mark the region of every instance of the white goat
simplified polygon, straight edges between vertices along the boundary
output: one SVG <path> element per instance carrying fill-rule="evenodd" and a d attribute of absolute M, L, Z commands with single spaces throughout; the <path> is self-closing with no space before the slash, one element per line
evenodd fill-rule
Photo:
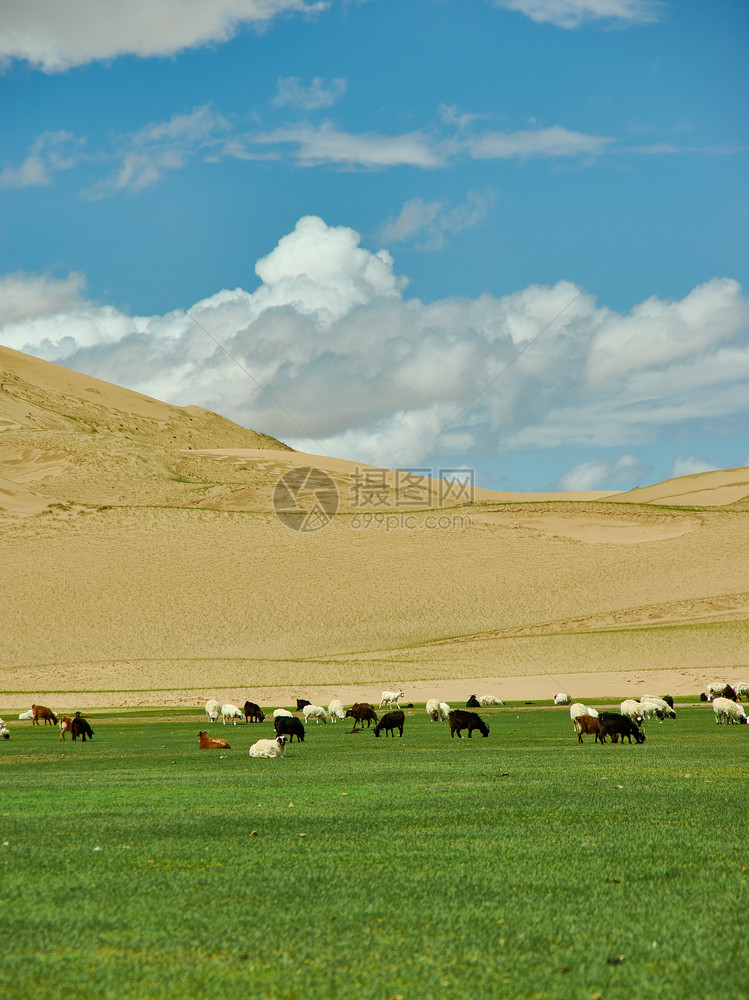
<path fill-rule="evenodd" d="M 626 699 L 620 703 L 620 713 L 634 722 L 639 726 L 644 721 L 644 717 L 642 713 L 642 708 L 639 701 L 632 699 Z"/>
<path fill-rule="evenodd" d="M 303 709 L 304 720 L 305 724 L 311 719 L 315 719 L 317 725 L 322 718 L 324 723 L 328 723 L 328 714 L 324 708 L 320 706 L 310 705 L 306 705 Z"/>
<path fill-rule="evenodd" d="M 262 739 L 253 744 L 249 749 L 249 755 L 252 757 L 270 758 L 283 757 L 287 738 L 284 734 L 274 739 Z"/>
<path fill-rule="evenodd" d="M 30 709 L 18 715 L 19 720 L 23 721 L 32 720 L 33 718 L 33 711 L 34 710 Z"/>
<path fill-rule="evenodd" d="M 332 723 L 335 723 L 337 719 L 343 720 L 345 717 L 344 708 L 342 702 L 338 699 L 334 699 L 329 703 L 328 710 Z"/>
<path fill-rule="evenodd" d="M 567 694 L 563 692 L 560 692 L 555 695 L 554 700 L 554 705 L 567 705 L 571 703 L 571 697 Z"/>
<path fill-rule="evenodd" d="M 399 708 L 398 700 L 400 697 L 404 697 L 404 693 L 403 689 L 398 691 L 382 691 L 381 701 L 378 707 L 381 707 L 386 701 L 390 707 L 394 704 Z"/>
<path fill-rule="evenodd" d="M 496 706 L 500 706 L 504 704 L 501 700 L 491 695 L 484 695 L 482 696 L 478 696 L 477 700 L 478 700 L 480 705 L 484 707 Z"/>
<path fill-rule="evenodd" d="M 578 702 L 571 704 L 569 710 L 570 717 L 573 723 L 573 731 L 577 732 L 577 729 L 575 725 L 575 720 L 581 716 L 586 715 L 597 718 L 599 713 L 595 709 Z"/>
<path fill-rule="evenodd" d="M 281 717 L 293 718 L 294 717 L 292 712 L 281 708 L 274 710 L 273 715 L 274 719 Z"/>
<path fill-rule="evenodd" d="M 439 705 L 440 703 L 438 699 L 433 698 L 427 701 L 425 707 L 426 712 L 432 721 L 438 721 L 439 717 Z"/>
<path fill-rule="evenodd" d="M 439 705 L 439 717 L 440 721 L 447 721 L 451 709 L 448 703 L 440 702 Z"/>
<path fill-rule="evenodd" d="M 236 725 L 237 719 L 242 720 L 244 719 L 244 714 L 242 710 L 236 706 L 228 703 L 221 707 L 222 721 L 225 726 L 227 718 L 233 720 L 233 724 Z"/>
<path fill-rule="evenodd" d="M 730 725 L 735 722 L 746 725 L 749 721 L 743 707 L 729 699 L 721 697 L 717 697 L 713 699 L 713 709 L 715 716 L 715 720 L 717 724 L 722 724 L 724 717 Z"/>
<path fill-rule="evenodd" d="M 220 703 L 214 699 L 209 699 L 205 705 L 205 711 L 208 716 L 211 723 L 216 722 L 221 709 Z"/>

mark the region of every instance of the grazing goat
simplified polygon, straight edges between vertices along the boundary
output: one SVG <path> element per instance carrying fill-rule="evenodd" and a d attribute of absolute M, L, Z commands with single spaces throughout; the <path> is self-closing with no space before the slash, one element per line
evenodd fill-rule
<path fill-rule="evenodd" d="M 285 735 L 289 737 L 289 742 L 292 742 L 295 735 L 299 742 L 303 742 L 305 737 L 305 728 L 301 720 L 296 717 L 279 717 L 274 720 L 274 728 L 276 736 Z"/>
<path fill-rule="evenodd" d="M 468 729 L 468 737 L 472 739 L 472 733 L 475 728 L 481 733 L 483 737 L 488 737 L 490 730 L 489 726 L 475 713 L 458 709 L 450 711 L 448 719 L 451 735 L 451 740 L 457 732 L 458 738 L 462 738 L 461 733 L 462 729 Z"/>
<path fill-rule="evenodd" d="M 221 707 L 222 721 L 225 726 L 227 718 L 233 721 L 233 725 L 237 725 L 237 719 L 241 720 L 245 717 L 243 711 L 233 704 L 227 703 Z"/>
<path fill-rule="evenodd" d="M 303 707 L 304 721 L 306 725 L 310 719 L 314 719 L 319 726 L 320 719 L 322 719 L 323 723 L 328 723 L 328 715 L 325 709 L 321 706 L 317 706 L 309 704 Z"/>
<path fill-rule="evenodd" d="M 737 722 L 740 724 L 747 724 L 749 721 L 742 706 L 725 697 L 718 697 L 713 699 L 713 708 L 716 724 L 722 724 L 725 718 L 729 725 Z"/>
<path fill-rule="evenodd" d="M 38 705 L 32 705 L 32 725 L 39 725 L 39 718 L 43 719 L 45 727 L 48 723 L 55 726 L 58 724 L 58 718 L 52 710 L 47 707 Z"/>
<path fill-rule="evenodd" d="M 607 735 L 612 737 L 612 743 L 614 735 L 620 736 L 622 745 L 626 736 L 631 745 L 633 735 L 637 744 L 644 743 L 646 738 L 642 730 L 630 719 L 618 713 L 608 712 L 600 712 L 598 719 L 603 743 Z"/>
<path fill-rule="evenodd" d="M 427 714 L 432 721 L 438 721 L 439 717 L 439 699 L 430 699 L 426 702 L 425 709 Z"/>
<path fill-rule="evenodd" d="M 328 712 L 333 723 L 337 720 L 343 720 L 345 717 L 343 703 L 338 699 L 332 699 L 328 706 Z"/>
<path fill-rule="evenodd" d="M 354 719 L 354 730 L 358 722 L 363 729 L 363 722 L 366 721 L 368 729 L 373 721 L 376 725 L 378 721 L 377 714 L 371 704 L 367 703 L 355 703 L 351 708 L 346 711 L 345 717 Z"/>
<path fill-rule="evenodd" d="M 385 736 L 392 735 L 394 738 L 394 730 L 398 729 L 401 738 L 403 734 L 405 716 L 403 711 L 392 711 L 383 715 L 379 723 L 375 726 L 373 730 L 375 737 L 379 737 L 381 731 L 385 730 Z"/>
<path fill-rule="evenodd" d="M 481 707 L 479 702 L 475 694 L 472 694 L 467 701 L 466 706 L 468 708 L 476 708 Z"/>
<path fill-rule="evenodd" d="M 279 708 L 273 711 L 273 716 L 274 720 L 277 718 L 282 717 L 293 718 L 293 713 L 285 709 Z"/>
<path fill-rule="evenodd" d="M 60 740 L 64 741 L 66 733 L 71 732 L 72 734 L 72 727 L 73 717 L 66 715 L 61 715 L 59 718 L 60 736 Z"/>
<path fill-rule="evenodd" d="M 72 721 L 71 728 L 72 741 L 76 741 L 77 737 L 80 736 L 85 744 L 87 737 L 89 740 L 93 739 L 93 731 L 86 719 L 81 716 L 78 712 Z"/>
<path fill-rule="evenodd" d="M 563 692 L 560 692 L 555 695 L 554 700 L 554 705 L 567 705 L 571 703 L 572 699 L 569 695 Z"/>
<path fill-rule="evenodd" d="M 272 758 L 283 757 L 287 739 L 285 735 L 280 735 L 275 740 L 267 739 L 262 739 L 253 744 L 249 749 L 249 754 L 251 757 Z"/>
<path fill-rule="evenodd" d="M 257 704 L 246 700 L 244 707 L 244 716 L 246 722 L 263 722 L 265 718 L 265 715 Z"/>
<path fill-rule="evenodd" d="M 484 695 L 478 697 L 479 706 L 483 707 L 500 706 L 504 704 L 501 700 L 491 695 Z"/>
<path fill-rule="evenodd" d="M 310 700 L 296 698 L 296 711 L 303 711 L 304 707 L 311 704 Z"/>
<path fill-rule="evenodd" d="M 198 731 L 199 745 L 199 749 L 231 749 L 230 743 L 226 739 L 209 737 L 205 731 Z"/>
<path fill-rule="evenodd" d="M 405 696 L 403 690 L 397 691 L 382 691 L 381 701 L 378 707 L 381 707 L 386 701 L 389 707 L 391 707 L 395 704 L 399 708 L 398 699 Z"/>
<path fill-rule="evenodd" d="M 28 710 L 19 714 L 18 719 L 22 721 L 32 720 L 34 713 L 32 708 Z"/>
<path fill-rule="evenodd" d="M 211 723 L 216 722 L 221 708 L 220 703 L 214 699 L 209 699 L 205 705 L 205 711 Z"/>
<path fill-rule="evenodd" d="M 575 717 L 573 721 L 573 727 L 577 734 L 579 743 L 583 743 L 582 734 L 594 734 L 595 738 L 594 742 L 605 742 L 598 717 L 593 717 L 587 714 L 583 714 Z"/>

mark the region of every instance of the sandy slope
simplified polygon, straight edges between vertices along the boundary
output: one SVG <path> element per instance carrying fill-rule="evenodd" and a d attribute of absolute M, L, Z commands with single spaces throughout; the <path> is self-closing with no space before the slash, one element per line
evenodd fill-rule
<path fill-rule="evenodd" d="M 243 701 L 251 693 L 264 703 L 288 702 L 292 695 L 374 697 L 382 686 L 402 685 L 414 701 L 435 695 L 458 701 L 478 687 L 502 697 L 550 698 L 561 687 L 583 695 L 629 693 L 628 681 L 678 693 L 694 693 L 710 678 L 749 674 L 749 469 L 707 473 L 623 494 L 506 494 L 452 491 L 433 478 L 405 479 L 398 473 L 297 452 L 196 407 L 177 408 L 0 348 L 0 535 L 2 539 L 4 628 L 0 640 L 0 705 L 22 707 L 42 697 L 63 708 L 76 704 L 199 704 L 213 693 Z M 280 476 L 311 465 L 333 479 L 336 515 L 313 532 L 293 530 L 273 513 Z M 317 499 L 318 477 L 289 501 L 304 514 Z"/>

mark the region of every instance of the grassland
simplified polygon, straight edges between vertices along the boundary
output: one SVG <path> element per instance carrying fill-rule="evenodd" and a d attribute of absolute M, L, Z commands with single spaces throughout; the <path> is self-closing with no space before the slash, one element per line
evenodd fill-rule
<path fill-rule="evenodd" d="M 57 1000 L 78 994 L 94 1000 L 217 998 L 423 1000 L 451 996 L 521 1000 L 682 1000 L 747 995 L 745 921 L 749 897 L 749 847 L 747 837 L 749 727 L 715 727 L 709 707 L 680 707 L 677 723 L 651 724 L 642 747 L 577 745 L 565 709 L 505 708 L 483 713 L 492 724 L 489 739 L 451 741 L 446 726 L 430 723 L 421 710 L 409 715 L 402 741 L 347 734 L 347 726 L 312 727 L 304 744 L 291 746 L 284 761 L 252 761 L 246 748 L 270 726 L 216 727 L 233 742 L 231 752 L 198 751 L 196 733 L 206 717 L 184 712 L 93 714 L 94 743 L 59 742 L 59 731 L 15 723 L 11 740 L 0 745 L 0 851 L 4 946 L 0 964 L 0 996 Z"/>

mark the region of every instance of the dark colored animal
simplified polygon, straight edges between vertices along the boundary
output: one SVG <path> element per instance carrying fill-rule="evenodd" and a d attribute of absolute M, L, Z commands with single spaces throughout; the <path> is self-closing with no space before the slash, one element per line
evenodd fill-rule
<path fill-rule="evenodd" d="M 296 701 L 296 711 L 302 711 L 304 707 L 311 704 L 311 702 L 305 699 L 301 699 L 297 698 Z"/>
<path fill-rule="evenodd" d="M 726 686 L 722 696 L 732 701 L 736 702 L 740 701 L 738 695 L 734 688 L 730 684 L 726 684 Z"/>
<path fill-rule="evenodd" d="M 373 721 L 376 725 L 378 721 L 377 714 L 371 704 L 367 703 L 355 703 L 351 708 L 346 711 L 345 718 L 352 718 L 354 721 L 354 729 L 358 723 L 363 729 L 363 722 L 366 721 L 368 729 Z"/>
<path fill-rule="evenodd" d="M 489 726 L 475 713 L 458 709 L 454 709 L 448 715 L 448 720 L 452 739 L 457 732 L 458 737 L 462 738 L 461 733 L 463 729 L 468 729 L 468 737 L 472 739 L 472 733 L 475 728 L 481 733 L 483 737 L 488 737 L 490 730 Z"/>
<path fill-rule="evenodd" d="M 621 737 L 622 745 L 626 736 L 631 745 L 633 736 L 637 744 L 644 743 L 646 738 L 640 727 L 632 720 L 618 713 L 608 712 L 600 712 L 598 718 L 601 732 L 602 742 L 605 742 L 605 736 L 611 736 L 612 740 L 615 734 Z"/>
<path fill-rule="evenodd" d="M 385 714 L 373 730 L 375 737 L 379 737 L 380 732 L 384 730 L 386 737 L 391 734 L 394 738 L 394 731 L 398 729 L 401 738 L 403 734 L 405 716 L 403 711 L 393 711 Z"/>
<path fill-rule="evenodd" d="M 43 719 L 45 727 L 48 723 L 51 725 L 57 725 L 58 721 L 57 717 L 48 707 L 37 705 L 32 705 L 31 707 L 33 712 L 32 721 L 32 725 L 39 725 L 39 718 Z"/>
<path fill-rule="evenodd" d="M 298 742 L 303 742 L 305 737 L 305 726 L 299 718 L 295 717 L 286 717 L 282 716 L 274 719 L 274 729 L 277 737 L 283 735 L 288 735 L 291 744 L 295 735 L 297 738 Z"/>
<path fill-rule="evenodd" d="M 244 707 L 245 722 L 263 722 L 265 718 L 265 715 L 257 704 L 246 700 Z"/>
<path fill-rule="evenodd" d="M 199 743 L 199 749 L 231 749 L 230 743 L 226 739 L 220 738 L 209 737 L 205 731 L 198 731 Z"/>
<path fill-rule="evenodd" d="M 481 707 L 479 702 L 475 694 L 472 694 L 469 698 L 466 704 L 466 708 L 476 708 Z"/>
<path fill-rule="evenodd" d="M 704 702 L 708 702 L 708 697 L 706 693 L 707 692 L 702 691 L 700 695 L 700 701 Z"/>
<path fill-rule="evenodd" d="M 71 730 L 72 740 L 75 742 L 78 736 L 82 737 L 84 743 L 88 737 L 90 741 L 93 737 L 93 732 L 87 720 L 78 714 L 76 714 L 71 723 Z"/>
<path fill-rule="evenodd" d="M 662 700 L 666 702 L 672 710 L 674 707 L 674 701 L 672 695 L 662 695 Z"/>
<path fill-rule="evenodd" d="M 582 738 L 583 734 L 595 734 L 595 742 L 605 743 L 605 739 L 600 726 L 598 717 L 593 717 L 586 714 L 574 718 L 574 727 L 578 735 L 578 742 L 583 743 Z"/>

